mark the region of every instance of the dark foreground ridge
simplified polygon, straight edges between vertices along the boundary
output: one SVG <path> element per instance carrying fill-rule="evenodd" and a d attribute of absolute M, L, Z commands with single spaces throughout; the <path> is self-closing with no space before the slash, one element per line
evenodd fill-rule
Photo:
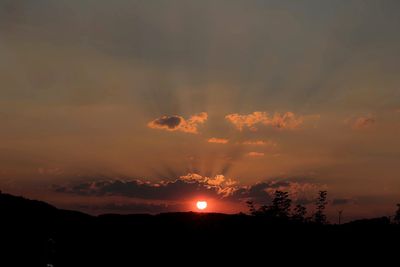
<path fill-rule="evenodd" d="M 298 263 L 310 261 L 308 255 L 317 254 L 335 258 L 359 255 L 364 258 L 382 251 L 387 254 L 398 249 L 397 243 L 400 239 L 400 226 L 391 224 L 387 217 L 365 220 L 361 220 L 341 225 L 322 225 L 277 221 L 273 221 L 267 218 L 242 214 L 232 215 L 213 213 L 167 213 L 156 215 L 110 215 L 92 216 L 79 212 L 58 209 L 46 203 L 0 193 L 1 237 L 2 258 L 0 266 L 151 266 L 161 260 L 166 264 L 181 261 L 188 256 L 193 256 L 203 260 L 209 257 L 217 257 L 230 261 L 237 259 L 261 260 L 265 257 L 286 257 L 284 261 L 293 260 Z M 147 264 L 138 264 L 144 260 Z"/>

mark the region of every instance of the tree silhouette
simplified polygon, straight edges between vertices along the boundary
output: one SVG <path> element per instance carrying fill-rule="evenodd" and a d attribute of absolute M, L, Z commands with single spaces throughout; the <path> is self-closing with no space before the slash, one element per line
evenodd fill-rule
<path fill-rule="evenodd" d="M 277 190 L 274 194 L 274 198 L 270 207 L 269 210 L 270 211 L 272 216 L 278 218 L 288 219 L 289 217 L 290 209 L 292 200 L 289 197 L 289 196 L 288 192 L 285 192 Z"/>
<path fill-rule="evenodd" d="M 396 213 L 394 217 L 394 221 L 396 224 L 400 224 L 400 203 L 398 204 L 397 205 L 397 209 Z"/>
<path fill-rule="evenodd" d="M 319 191 L 319 193 L 318 197 L 316 201 L 316 211 L 314 215 L 314 222 L 318 224 L 325 224 L 327 223 L 327 219 L 325 213 L 324 214 L 327 203 L 328 205 L 327 198 L 327 191 Z"/>
<path fill-rule="evenodd" d="M 301 222 L 302 223 L 306 221 L 305 214 L 306 216 L 307 211 L 306 207 L 300 204 L 298 204 L 294 209 L 293 216 L 292 214 L 292 219 L 297 222 Z"/>
<path fill-rule="evenodd" d="M 255 206 L 253 201 L 247 201 L 246 203 L 249 209 L 250 214 L 254 216 L 260 216 L 267 217 L 271 219 L 290 219 L 290 209 L 292 200 L 289 197 L 289 193 L 277 190 L 274 194 L 274 197 L 271 205 L 262 205 L 257 209 Z"/>

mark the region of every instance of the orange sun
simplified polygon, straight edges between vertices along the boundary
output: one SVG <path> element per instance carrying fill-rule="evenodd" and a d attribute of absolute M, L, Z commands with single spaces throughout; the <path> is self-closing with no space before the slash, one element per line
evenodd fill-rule
<path fill-rule="evenodd" d="M 205 201 L 197 201 L 196 205 L 199 210 L 203 210 L 207 208 L 207 202 Z"/>

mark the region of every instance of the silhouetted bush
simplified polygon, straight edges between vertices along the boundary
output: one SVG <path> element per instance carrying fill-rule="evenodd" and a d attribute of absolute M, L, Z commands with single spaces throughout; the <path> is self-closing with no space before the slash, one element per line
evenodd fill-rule
<path fill-rule="evenodd" d="M 296 222 L 303 223 L 305 223 L 307 220 L 305 216 L 306 216 L 307 211 L 306 207 L 300 204 L 298 204 L 294 209 L 294 211 L 292 216 L 292 220 Z"/>

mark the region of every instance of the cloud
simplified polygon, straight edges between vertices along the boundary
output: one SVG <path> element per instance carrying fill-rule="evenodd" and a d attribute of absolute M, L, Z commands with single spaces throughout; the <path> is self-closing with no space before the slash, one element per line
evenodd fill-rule
<path fill-rule="evenodd" d="M 236 181 L 232 179 L 228 179 L 223 175 L 220 174 L 210 178 L 211 177 L 202 176 L 198 174 L 194 173 L 190 173 L 188 174 L 180 177 L 181 180 L 188 182 L 195 182 L 200 184 L 204 186 L 209 189 L 211 188 L 215 189 L 218 195 L 225 197 L 229 195 L 236 190 L 237 181 Z"/>
<path fill-rule="evenodd" d="M 230 141 L 228 139 L 220 138 L 216 138 L 214 137 L 207 140 L 210 143 L 222 144 L 226 144 Z"/>
<path fill-rule="evenodd" d="M 170 116 L 163 116 L 152 121 L 148 123 L 147 127 L 154 129 L 158 129 L 170 131 L 179 131 L 187 133 L 196 134 L 198 133 L 198 128 L 200 124 L 204 124 L 208 119 L 208 115 L 205 111 L 192 116 L 187 120 L 181 116 L 176 115 Z"/>
<path fill-rule="evenodd" d="M 268 146 L 275 147 L 278 145 L 275 142 L 271 141 L 254 140 L 247 140 L 242 143 L 243 145 L 258 146 Z"/>
<path fill-rule="evenodd" d="M 214 197 L 218 195 L 216 190 L 213 188 L 208 188 L 197 182 L 189 182 L 177 179 L 177 180 L 169 182 L 154 183 L 137 180 L 131 180 L 127 181 L 121 180 L 97 181 L 83 183 L 65 187 L 60 187 L 56 189 L 57 192 L 70 193 L 85 196 L 121 196 L 149 200 L 181 200 L 189 197 L 193 197 L 193 195 L 198 194 Z"/>
<path fill-rule="evenodd" d="M 122 196 L 141 199 L 164 200 L 180 200 L 193 197 L 194 195 L 198 194 L 215 198 L 220 198 L 230 194 L 236 185 L 236 181 L 231 179 L 227 179 L 222 175 L 217 175 L 214 177 L 207 177 L 194 173 L 190 173 L 172 181 L 166 181 L 154 182 L 139 180 L 115 180 L 117 179 L 95 181 L 85 182 L 67 186 L 57 186 L 53 189 L 57 192 L 75 194 L 85 196 Z"/>
<path fill-rule="evenodd" d="M 265 154 L 262 152 L 250 152 L 246 154 L 248 155 L 246 156 L 253 157 L 263 157 Z"/>
<path fill-rule="evenodd" d="M 352 199 L 344 198 L 336 198 L 332 200 L 331 204 L 334 206 L 343 205 L 355 203 L 356 202 Z"/>
<path fill-rule="evenodd" d="M 290 197 L 295 203 L 304 204 L 308 204 L 314 202 L 315 199 L 319 190 L 321 190 L 325 186 L 315 183 L 306 181 L 285 179 L 287 180 L 276 179 L 274 180 L 257 183 L 253 185 L 245 187 L 238 188 L 229 198 L 240 201 L 244 201 L 251 200 L 259 204 L 270 204 L 270 203 L 276 190 L 288 192 Z"/>
<path fill-rule="evenodd" d="M 163 117 L 156 119 L 151 122 L 150 122 L 148 126 L 151 128 L 165 129 L 168 130 L 176 130 L 181 123 L 183 121 L 184 121 L 183 117 L 177 116 L 163 116 Z"/>
<path fill-rule="evenodd" d="M 353 129 L 357 130 L 361 130 L 366 129 L 372 127 L 376 122 L 376 118 L 371 115 L 367 115 L 369 116 L 363 116 L 355 118 L 350 118 L 345 121 L 346 123 L 350 124 Z"/>
<path fill-rule="evenodd" d="M 62 186 L 54 186 L 55 192 L 85 196 L 113 196 L 126 197 L 135 201 L 137 205 L 130 202 L 122 203 L 120 207 L 108 207 L 111 209 L 122 210 L 124 209 L 141 212 L 156 210 L 163 211 L 163 207 L 159 207 L 160 201 L 172 202 L 177 205 L 181 201 L 192 199 L 197 195 L 201 195 L 202 197 L 225 200 L 239 203 L 243 203 L 248 200 L 252 200 L 258 204 L 269 204 L 276 190 L 287 191 L 294 202 L 306 204 L 314 201 L 318 191 L 322 186 L 309 180 L 281 179 L 266 181 L 247 186 L 241 185 L 234 179 L 227 178 L 223 175 L 217 175 L 213 177 L 208 177 L 200 175 L 196 173 L 189 173 L 171 181 L 164 181 L 154 182 L 139 180 L 115 180 L 115 179 L 85 182 L 72 185 Z"/>
<path fill-rule="evenodd" d="M 304 116 L 298 116 L 291 112 L 287 112 L 283 114 L 276 112 L 272 115 L 266 112 L 257 111 L 250 114 L 245 115 L 241 115 L 236 113 L 226 115 L 225 118 L 231 123 L 240 131 L 241 131 L 246 127 L 252 131 L 258 131 L 257 125 L 262 125 L 272 127 L 278 129 L 287 129 L 291 130 L 299 128 L 304 122 Z"/>
<path fill-rule="evenodd" d="M 316 184 L 317 183 L 303 182 L 290 181 L 278 182 L 272 181 L 272 185 L 265 190 L 272 196 L 276 190 L 288 192 L 291 199 L 296 202 L 303 204 L 308 204 L 314 202 L 317 195 L 318 191 L 324 188 L 324 185 Z"/>

